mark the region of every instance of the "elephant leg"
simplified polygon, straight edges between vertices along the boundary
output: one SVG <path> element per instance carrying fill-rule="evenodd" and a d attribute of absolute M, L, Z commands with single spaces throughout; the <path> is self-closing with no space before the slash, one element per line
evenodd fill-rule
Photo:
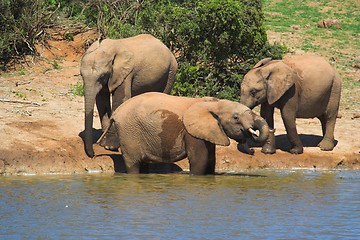
<path fill-rule="evenodd" d="M 322 141 L 318 144 L 319 148 L 324 151 L 332 151 L 335 146 L 334 132 L 339 106 L 341 94 L 341 82 L 339 77 L 338 73 L 334 80 L 331 92 L 329 101 L 326 112 L 321 116 L 319 118 L 321 122 L 323 131 L 323 137 Z"/>
<path fill-rule="evenodd" d="M 215 151 L 215 144 L 199 139 L 193 137 L 188 134 L 187 133 L 185 137 L 187 156 L 189 161 L 190 167 L 190 175 L 196 175 L 215 174 L 215 164 L 216 160 Z"/>
<path fill-rule="evenodd" d="M 325 115 L 322 115 L 319 117 L 318 118 L 320 121 L 322 129 L 323 136 L 325 135 L 326 131 L 326 119 Z"/>
<path fill-rule="evenodd" d="M 112 111 L 113 113 L 116 109 L 118 107 L 124 102 L 131 97 L 131 90 L 129 84 L 126 83 L 132 81 L 125 81 L 128 79 L 125 79 L 124 83 L 115 89 L 113 93 L 112 94 Z M 99 144 L 105 148 L 106 149 L 113 151 L 118 151 L 120 145 L 119 138 L 116 131 L 114 123 L 106 134 L 103 139 Z"/>
<path fill-rule="evenodd" d="M 112 96 L 112 111 L 114 111 L 124 102 L 132 97 L 132 91 L 131 87 L 132 79 L 133 76 L 130 74 L 124 81 L 124 82 L 113 91 Z"/>
<path fill-rule="evenodd" d="M 126 169 L 126 173 L 131 174 L 139 174 L 142 166 L 141 165 L 141 160 L 140 156 L 136 153 L 129 155 L 127 151 L 125 150 L 123 151 L 122 152 L 122 156 L 124 160 Z"/>
<path fill-rule="evenodd" d="M 206 174 L 215 174 L 216 155 L 216 153 L 215 155 L 216 145 L 209 142 L 206 142 L 207 147 L 208 151 L 208 162 L 206 172 Z"/>
<path fill-rule="evenodd" d="M 96 98 L 96 103 L 99 115 L 102 128 L 102 132 L 104 132 L 110 124 L 111 108 L 110 103 L 110 94 L 109 90 L 105 85 L 100 91 L 97 95 Z M 110 135 L 109 132 L 108 132 L 99 143 L 99 145 L 104 147 L 109 150 L 109 140 L 108 136 Z M 113 125 L 110 130 L 110 131 L 114 131 L 114 125 Z"/>
<path fill-rule="evenodd" d="M 110 128 L 102 139 L 98 144 L 108 150 L 114 151 L 118 151 L 120 145 L 119 141 L 114 124 L 112 124 Z M 108 123 L 107 126 L 109 125 Z M 105 120 L 105 117 L 104 118 Z M 105 124 L 104 125 L 105 127 Z"/>
<path fill-rule="evenodd" d="M 276 151 L 275 132 L 273 115 L 274 113 L 274 108 L 269 106 L 269 104 L 267 103 L 263 103 L 261 106 L 260 115 L 265 119 L 269 126 L 269 136 L 262 148 L 261 152 L 262 152 L 266 154 L 274 154 Z"/>
<path fill-rule="evenodd" d="M 126 165 L 126 172 L 129 174 L 139 174 L 140 172 L 140 164 L 135 164 L 130 166 Z"/>
<path fill-rule="evenodd" d="M 286 111 L 288 110 L 284 107 L 281 112 L 281 114 L 288 138 L 291 144 L 291 146 L 290 153 L 295 154 L 299 154 L 303 153 L 303 146 L 301 141 L 298 135 L 296 127 L 296 118 L 295 111 L 291 110 Z"/>
<path fill-rule="evenodd" d="M 108 88 L 107 87 L 103 87 L 99 92 L 96 97 L 96 104 L 98 111 L 101 124 L 103 132 L 109 125 L 110 123 L 109 117 L 110 118 L 111 113 L 110 98 L 110 93 Z"/>
<path fill-rule="evenodd" d="M 324 151 L 332 151 L 335 146 L 334 131 L 336 119 L 336 114 L 335 117 L 329 118 L 324 114 L 323 115 L 319 117 L 320 123 L 321 121 L 323 135 L 323 139 L 322 140 L 318 145 L 319 148 Z"/>

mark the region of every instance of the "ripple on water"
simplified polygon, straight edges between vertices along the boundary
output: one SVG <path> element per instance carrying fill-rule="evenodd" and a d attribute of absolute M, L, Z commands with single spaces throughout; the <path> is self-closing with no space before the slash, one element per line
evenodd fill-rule
<path fill-rule="evenodd" d="M 65 176 L 44 176 L 0 177 L 0 236 L 6 238 L 49 238 L 53 239 L 64 238 L 107 238 L 142 239 L 146 238 L 155 239 L 164 238 L 185 239 L 266 238 L 314 238 L 357 238 L 360 233 L 360 171 L 303 171 L 273 171 L 245 172 L 238 174 L 221 174 L 213 176 L 194 177 L 187 174 L 150 174 L 146 175 L 104 174 Z"/>

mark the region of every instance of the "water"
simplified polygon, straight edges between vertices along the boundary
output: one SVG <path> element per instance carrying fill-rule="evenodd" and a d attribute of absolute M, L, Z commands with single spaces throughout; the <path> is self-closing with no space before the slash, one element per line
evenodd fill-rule
<path fill-rule="evenodd" d="M 184 174 L 150 174 L 146 175 L 104 174 L 65 176 L 0 177 L 0 239 L 7 239 L 360 239 L 360 171 L 262 171 L 247 174 L 194 177 Z"/>

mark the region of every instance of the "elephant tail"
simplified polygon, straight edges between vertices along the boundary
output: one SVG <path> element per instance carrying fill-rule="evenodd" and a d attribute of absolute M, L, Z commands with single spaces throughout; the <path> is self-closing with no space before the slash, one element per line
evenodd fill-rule
<path fill-rule="evenodd" d="M 111 127 L 114 121 L 114 119 L 112 118 L 110 118 L 110 122 L 108 126 L 104 131 L 100 137 L 97 141 L 96 143 L 99 144 L 107 133 Z"/>
<path fill-rule="evenodd" d="M 174 83 L 176 79 L 176 74 L 178 67 L 177 61 L 176 60 L 174 56 L 170 56 L 172 57 L 169 69 L 168 77 L 166 86 L 163 92 L 167 94 L 170 94 L 173 87 Z"/>

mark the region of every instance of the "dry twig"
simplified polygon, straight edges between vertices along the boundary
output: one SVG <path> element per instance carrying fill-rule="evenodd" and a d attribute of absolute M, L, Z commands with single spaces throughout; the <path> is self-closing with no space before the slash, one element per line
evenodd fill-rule
<path fill-rule="evenodd" d="M 9 103 L 16 103 L 25 104 L 37 106 L 42 106 L 42 104 L 35 102 L 31 101 L 19 100 L 14 100 L 4 99 L 0 99 L 0 102 Z"/>

